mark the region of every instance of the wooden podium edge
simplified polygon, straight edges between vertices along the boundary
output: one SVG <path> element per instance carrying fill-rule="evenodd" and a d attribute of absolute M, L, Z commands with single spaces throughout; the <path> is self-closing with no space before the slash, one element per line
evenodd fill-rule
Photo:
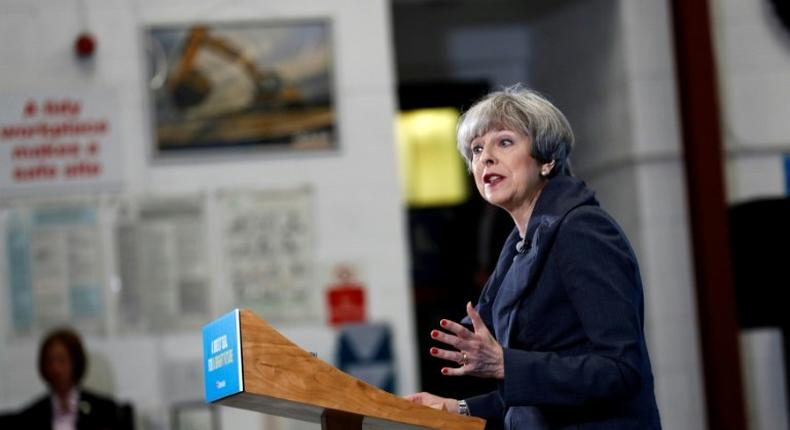
<path fill-rule="evenodd" d="M 216 401 L 220 404 L 311 422 L 327 421 L 327 415 L 344 420 L 350 416 L 360 416 L 368 427 L 386 429 L 483 430 L 486 421 L 480 418 L 459 415 L 416 404 L 366 383 L 315 357 L 289 340 L 250 310 L 240 309 L 239 324 L 242 358 L 243 392 Z M 357 428 L 337 426 L 333 428 Z"/>

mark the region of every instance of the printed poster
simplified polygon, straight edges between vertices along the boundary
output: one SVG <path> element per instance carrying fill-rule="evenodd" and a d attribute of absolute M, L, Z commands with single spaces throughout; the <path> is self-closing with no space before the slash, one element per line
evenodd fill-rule
<path fill-rule="evenodd" d="M 11 331 L 18 335 L 29 335 L 44 331 L 58 325 L 69 324 L 84 332 L 95 333 L 103 331 L 104 315 L 104 278 L 103 253 L 98 208 L 92 205 L 75 203 L 59 205 L 47 205 L 10 209 L 5 213 L 6 283 L 11 305 Z"/>
<path fill-rule="evenodd" d="M 121 151 L 118 113 L 119 107 L 114 91 L 107 89 L 62 89 L 54 90 L 37 90 L 6 92 L 0 95 L 0 195 L 30 195 L 34 193 L 51 193 L 66 190 L 118 189 L 121 183 Z"/>
<path fill-rule="evenodd" d="M 320 295 L 313 282 L 314 270 L 312 208 L 313 195 L 309 187 L 291 190 L 235 191 L 222 192 L 219 198 L 219 211 L 221 215 L 221 228 L 225 243 L 223 248 L 226 282 L 234 296 L 234 306 L 249 308 L 268 321 L 300 321 L 318 318 Z"/>
<path fill-rule="evenodd" d="M 200 328 L 209 318 L 210 271 L 207 253 L 207 229 L 202 198 L 181 196 L 168 198 L 144 198 L 134 202 L 128 202 L 121 206 L 116 231 L 116 242 L 121 286 L 118 308 L 119 332 L 162 332 Z"/>

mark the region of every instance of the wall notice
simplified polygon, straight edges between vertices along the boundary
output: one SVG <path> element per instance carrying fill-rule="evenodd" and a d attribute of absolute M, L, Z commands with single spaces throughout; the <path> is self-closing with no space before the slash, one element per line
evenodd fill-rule
<path fill-rule="evenodd" d="M 119 329 L 123 332 L 163 332 L 198 328 L 210 319 L 209 304 L 210 275 L 207 254 L 207 230 L 202 201 L 199 197 L 181 196 L 171 196 L 166 198 L 147 198 L 122 206 L 116 230 L 118 261 L 121 282 L 123 286 L 120 292 L 120 305 L 117 315 L 121 323 Z"/>
<path fill-rule="evenodd" d="M 104 301 L 103 297 L 104 263 L 98 208 L 94 205 L 75 202 L 74 203 L 25 208 L 13 208 L 6 213 L 4 225 L 7 260 L 12 329 L 17 336 L 31 335 L 58 325 L 69 324 L 85 333 L 99 333 L 103 331 L 104 321 Z"/>
<path fill-rule="evenodd" d="M 49 192 L 65 189 L 118 187 L 121 181 L 120 150 L 117 114 L 118 108 L 113 91 L 92 89 L 88 90 L 68 90 L 3 93 L 0 97 L 0 195 L 25 193 L 29 195 L 31 191 L 44 190 Z"/>
<path fill-rule="evenodd" d="M 238 306 L 251 309 L 269 321 L 303 321 L 318 318 L 318 294 L 312 278 L 313 270 L 313 256 L 312 193 L 309 188 L 288 190 L 226 191 L 220 195 L 219 204 L 224 243 L 224 261 L 226 268 L 227 282 L 234 294 L 235 302 Z"/>

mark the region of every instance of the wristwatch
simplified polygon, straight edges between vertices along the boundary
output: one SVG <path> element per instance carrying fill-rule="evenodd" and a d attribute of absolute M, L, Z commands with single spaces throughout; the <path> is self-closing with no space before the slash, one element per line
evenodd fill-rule
<path fill-rule="evenodd" d="M 463 415 L 470 416 L 470 412 L 466 401 L 464 400 L 459 400 L 458 403 L 458 411 L 460 415 Z"/>

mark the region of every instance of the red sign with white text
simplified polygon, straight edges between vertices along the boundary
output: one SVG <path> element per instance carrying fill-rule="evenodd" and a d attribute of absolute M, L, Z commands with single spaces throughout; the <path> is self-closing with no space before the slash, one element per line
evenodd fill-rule
<path fill-rule="evenodd" d="M 336 269 L 337 282 L 328 287 L 326 294 L 329 313 L 329 324 L 333 326 L 349 323 L 359 323 L 364 322 L 366 318 L 365 289 L 363 285 L 354 279 L 354 275 L 351 268 L 345 266 L 341 266 Z"/>
<path fill-rule="evenodd" d="M 25 93 L 5 93 L 0 96 L 0 195 L 28 193 L 38 190 L 50 192 L 76 188 L 94 188 L 119 187 L 121 180 L 120 151 L 116 115 L 118 107 L 112 92 L 92 89 L 84 91 L 33 91 Z"/>

